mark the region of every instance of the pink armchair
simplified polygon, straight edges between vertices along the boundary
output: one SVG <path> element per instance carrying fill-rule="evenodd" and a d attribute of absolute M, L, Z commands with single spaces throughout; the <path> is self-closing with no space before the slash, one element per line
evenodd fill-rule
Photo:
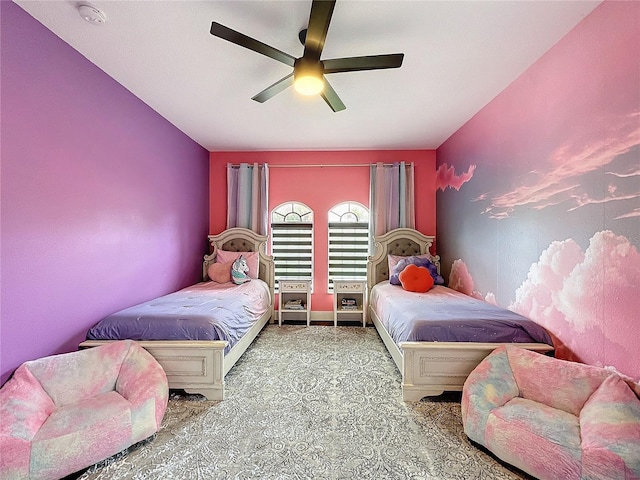
<path fill-rule="evenodd" d="M 4 479 L 51 479 L 60 478 L 96 463 L 152 435 L 159 429 L 168 401 L 168 384 L 164 370 L 151 355 L 131 340 L 125 340 L 86 350 L 43 358 L 23 363 L 0 390 L 0 477 Z"/>
<path fill-rule="evenodd" d="M 484 359 L 468 377 L 463 387 L 462 412 L 465 433 L 470 439 L 485 447 L 501 459 L 542 480 L 640 480 L 640 401 L 628 384 L 616 374 L 602 368 L 564 361 L 512 346 L 501 346 Z"/>

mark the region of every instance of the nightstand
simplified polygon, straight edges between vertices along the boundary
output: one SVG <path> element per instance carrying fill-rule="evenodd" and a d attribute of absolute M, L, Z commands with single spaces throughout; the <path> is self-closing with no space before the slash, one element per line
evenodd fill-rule
<path fill-rule="evenodd" d="M 362 280 L 334 280 L 334 326 L 337 326 L 339 320 L 353 320 L 362 321 L 363 327 L 366 327 L 366 281 Z"/>
<path fill-rule="evenodd" d="M 302 320 L 306 319 L 307 326 L 310 326 L 311 298 L 311 281 L 307 280 L 281 280 L 279 282 L 279 305 L 278 314 L 279 326 L 281 326 L 283 321 L 290 320 Z"/>

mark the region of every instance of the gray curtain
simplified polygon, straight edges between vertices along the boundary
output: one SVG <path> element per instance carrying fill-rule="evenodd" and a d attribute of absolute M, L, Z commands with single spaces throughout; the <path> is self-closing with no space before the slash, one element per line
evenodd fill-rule
<path fill-rule="evenodd" d="M 268 190 L 269 182 L 268 165 L 242 163 L 238 166 L 227 164 L 227 228 L 238 227 L 246 228 L 263 235 L 268 235 Z"/>
<path fill-rule="evenodd" d="M 415 228 L 414 183 L 414 163 L 407 164 L 403 162 L 395 162 L 389 166 L 379 163 L 370 166 L 370 219 L 369 224 L 370 254 L 373 254 L 373 241 L 375 236 L 379 236 L 391 230 L 402 227 Z"/>

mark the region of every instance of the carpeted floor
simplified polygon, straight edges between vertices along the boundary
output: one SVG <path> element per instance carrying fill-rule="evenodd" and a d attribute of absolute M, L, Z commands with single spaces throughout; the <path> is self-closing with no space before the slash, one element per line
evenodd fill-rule
<path fill-rule="evenodd" d="M 226 399 L 221 402 L 209 402 L 198 396 L 172 394 L 161 429 L 152 440 L 90 468 L 79 479 L 250 479 L 520 479 L 529 477 L 509 469 L 469 442 L 462 430 L 459 393 L 411 404 L 402 402 L 399 373 L 374 328 L 313 326 L 309 327 L 268 325 L 226 378 Z"/>

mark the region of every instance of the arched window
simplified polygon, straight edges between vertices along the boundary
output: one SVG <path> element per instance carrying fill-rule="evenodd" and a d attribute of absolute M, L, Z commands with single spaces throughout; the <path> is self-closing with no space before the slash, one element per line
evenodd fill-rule
<path fill-rule="evenodd" d="M 366 273 L 368 257 L 369 229 L 369 211 L 365 206 L 357 202 L 347 201 L 332 207 L 328 214 L 328 277 L 329 281 L 328 288 L 329 292 L 333 292 L 333 280 L 347 279 L 352 280 L 366 280 Z"/>
<path fill-rule="evenodd" d="M 274 257 L 276 288 L 280 279 L 313 280 L 313 211 L 306 205 L 299 202 L 292 201 L 281 204 L 271 212 L 271 252 Z"/>

